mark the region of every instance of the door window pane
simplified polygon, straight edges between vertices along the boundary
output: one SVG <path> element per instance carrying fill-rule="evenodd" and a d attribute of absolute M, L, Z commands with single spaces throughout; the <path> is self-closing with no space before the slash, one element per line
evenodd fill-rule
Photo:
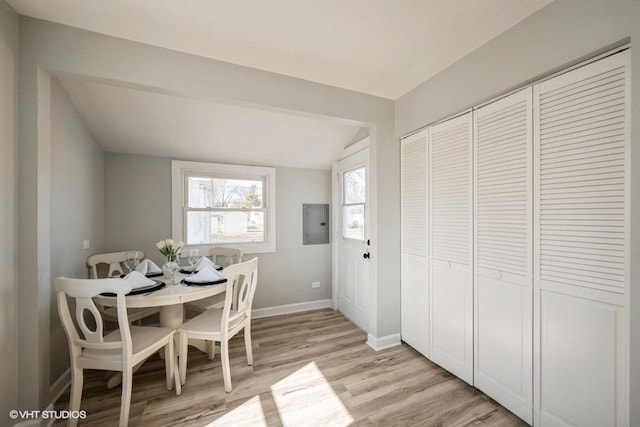
<path fill-rule="evenodd" d="M 204 211 L 189 211 L 187 214 L 187 223 L 186 228 L 187 240 L 186 244 L 207 244 L 253 242 L 262 242 L 265 240 L 264 229 L 264 211 L 249 212 L 245 211 L 218 211 L 212 212 Z"/>
<path fill-rule="evenodd" d="M 344 204 L 366 203 L 365 196 L 365 168 L 364 167 L 353 170 L 344 173 Z"/>
<path fill-rule="evenodd" d="M 343 206 L 343 238 L 354 239 L 364 241 L 365 237 L 364 221 L 365 221 L 365 204 L 358 204 L 356 205 Z"/>

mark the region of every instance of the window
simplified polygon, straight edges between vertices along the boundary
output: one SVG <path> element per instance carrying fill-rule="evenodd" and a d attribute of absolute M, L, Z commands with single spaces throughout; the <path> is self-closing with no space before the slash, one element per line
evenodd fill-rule
<path fill-rule="evenodd" d="M 185 241 L 187 245 L 210 247 L 216 245 L 240 247 L 246 253 L 275 252 L 275 168 L 192 162 L 172 161 L 173 201 L 173 237 Z"/>
<path fill-rule="evenodd" d="M 343 177 L 343 228 L 343 238 L 365 241 L 365 210 L 366 194 L 365 167 L 360 168 L 344 172 Z"/>

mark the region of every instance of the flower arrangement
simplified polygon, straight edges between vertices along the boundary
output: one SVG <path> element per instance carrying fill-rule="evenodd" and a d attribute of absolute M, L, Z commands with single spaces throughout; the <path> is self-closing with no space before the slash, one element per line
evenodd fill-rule
<path fill-rule="evenodd" d="M 180 252 L 186 244 L 183 242 L 177 242 L 172 239 L 164 239 L 156 243 L 156 247 L 158 248 L 162 255 L 166 257 L 168 262 L 177 261 Z"/>

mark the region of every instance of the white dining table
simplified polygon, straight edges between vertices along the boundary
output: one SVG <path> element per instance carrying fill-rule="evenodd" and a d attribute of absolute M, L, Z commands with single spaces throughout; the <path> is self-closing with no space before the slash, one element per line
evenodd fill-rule
<path fill-rule="evenodd" d="M 226 291 L 226 283 L 202 286 L 188 286 L 180 283 L 169 285 L 170 279 L 163 277 L 153 278 L 167 284 L 164 288 L 146 294 L 132 295 L 126 297 L 127 308 L 138 308 L 159 307 L 160 326 L 177 329 L 184 323 L 185 312 L 183 304 L 189 302 L 217 295 Z M 109 307 L 117 305 L 116 297 L 99 295 L 93 298 L 95 303 Z M 194 346 L 204 353 L 208 352 L 207 344 L 201 340 L 190 340 L 189 345 Z M 108 388 L 112 388 L 121 383 L 121 374 L 108 379 Z M 175 281 L 180 282 L 188 276 L 177 272 Z"/>

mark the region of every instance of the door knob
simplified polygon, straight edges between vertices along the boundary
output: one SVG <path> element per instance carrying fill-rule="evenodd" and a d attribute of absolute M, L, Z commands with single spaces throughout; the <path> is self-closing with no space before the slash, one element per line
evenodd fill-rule
<path fill-rule="evenodd" d="M 365 259 L 369 259 L 370 257 L 370 253 L 368 252 L 366 253 L 364 253 L 363 256 Z"/>

